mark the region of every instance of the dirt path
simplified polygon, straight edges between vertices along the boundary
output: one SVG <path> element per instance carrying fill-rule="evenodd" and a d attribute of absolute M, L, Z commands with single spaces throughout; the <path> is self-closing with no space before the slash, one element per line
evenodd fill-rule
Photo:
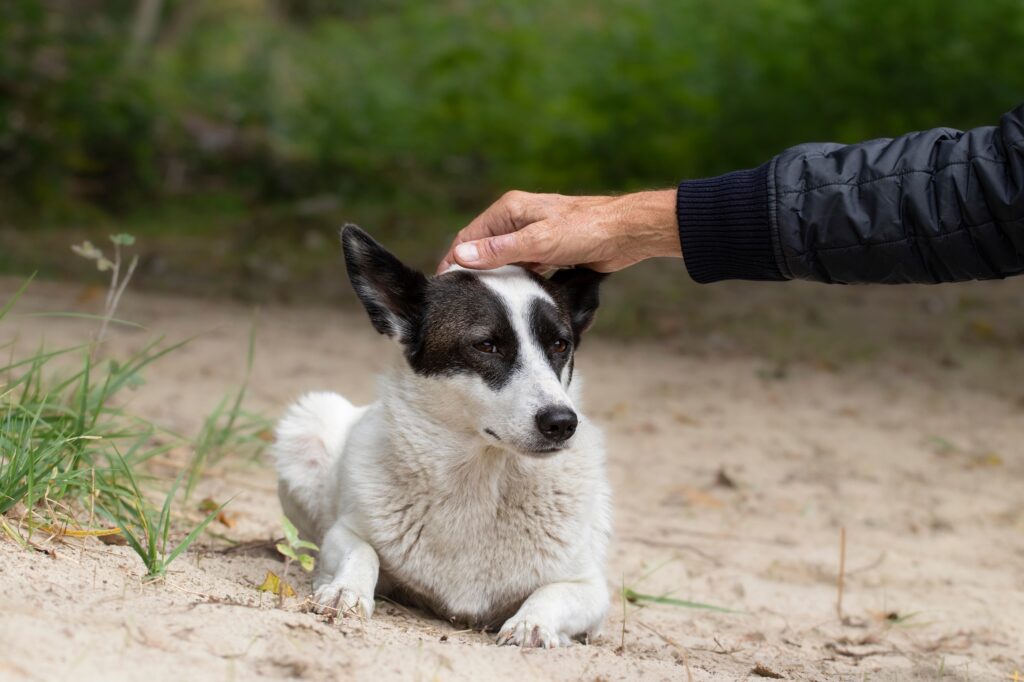
<path fill-rule="evenodd" d="M 688 679 L 731 680 L 754 677 L 754 667 L 792 679 L 1009 679 L 1024 663 L 1024 404 L 968 388 L 947 373 L 887 359 L 840 371 L 796 365 L 779 374 L 757 358 L 682 355 L 662 345 L 625 345 L 591 339 L 577 362 L 586 382 L 587 412 L 606 428 L 616 505 L 616 530 L 608 569 L 609 586 L 721 605 L 744 613 L 727 614 L 656 604 L 640 607 L 615 599 L 600 641 L 556 651 L 521 651 L 493 646 L 490 636 L 453 630 L 428 616 L 382 602 L 372 621 L 328 623 L 295 607 L 276 608 L 255 590 L 268 569 L 279 571 L 282 564 L 268 552 L 221 554 L 224 544 L 211 539 L 175 563 L 165 583 L 141 585 L 141 565 L 129 549 L 79 541 L 53 545 L 54 556 L 23 551 L 0 539 L 0 643 L 0 679 L 148 680 L 364 679 L 371 680 Z M 136 349 L 158 332 L 177 338 L 208 332 L 151 370 L 131 408 L 171 428 L 189 432 L 241 376 L 251 311 L 244 307 L 138 294 L 129 296 L 121 316 L 147 325 L 148 331 L 118 331 L 115 348 Z M 335 311 L 273 308 L 261 311 L 250 406 L 273 416 L 305 389 L 334 388 L 359 402 L 373 399 L 374 376 L 390 352 L 362 316 Z M 218 531 L 242 541 L 267 539 L 277 533 L 279 512 L 272 473 L 265 466 L 237 464 L 203 483 L 200 496 L 237 497 L 229 508 L 238 525 Z M 4 323 L 4 338 L 16 325 L 25 344 L 79 341 L 92 329 L 88 322 L 18 317 Z M 75 309 L 78 288 L 44 283 L 33 287 L 18 311 Z M 836 613 L 840 528 L 848 534 L 842 623 Z M 5 295 L 14 283 L 0 280 Z"/>

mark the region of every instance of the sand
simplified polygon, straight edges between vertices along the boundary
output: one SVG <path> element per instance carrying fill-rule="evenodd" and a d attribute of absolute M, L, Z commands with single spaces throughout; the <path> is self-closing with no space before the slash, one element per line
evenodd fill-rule
<path fill-rule="evenodd" d="M 586 412 L 607 431 L 616 520 L 607 575 L 614 602 L 600 639 L 552 651 L 496 648 L 492 635 L 457 630 L 425 614 L 381 601 L 372 620 L 342 619 L 333 623 L 301 609 L 299 598 L 280 605 L 256 590 L 268 570 L 281 572 L 280 558 L 263 548 L 225 554 L 228 543 L 208 535 L 174 564 L 165 580 L 143 584 L 141 563 L 129 549 L 88 540 L 35 538 L 45 551 L 24 550 L 0 538 L 0 679 L 173 680 L 349 679 L 358 680 L 734 680 L 774 674 L 787 679 L 1011 679 L 1024 661 L 1024 404 L 1004 393 L 968 387 L 958 374 L 892 356 L 841 368 L 798 362 L 778 371 L 759 357 L 737 353 L 685 352 L 672 345 L 588 339 L 580 351 L 577 370 L 585 377 Z M 146 372 L 147 384 L 133 394 L 129 408 L 172 429 L 192 433 L 215 403 L 241 379 L 252 310 L 244 306 L 130 292 L 120 316 L 143 323 L 147 330 L 118 329 L 111 342 L 114 353 L 138 348 L 155 334 L 201 337 Z M 272 416 L 306 389 L 336 389 L 356 401 L 373 400 L 374 377 L 392 352 L 358 311 L 269 307 L 260 310 L 257 353 L 248 407 Z M 246 543 L 280 536 L 274 475 L 265 463 L 226 462 L 215 467 L 195 498 L 228 499 L 233 527 L 211 526 L 217 533 Z M 93 330 L 91 321 L 15 316 L 0 327 L 6 339 L 16 327 L 26 348 L 44 336 L 49 346 L 83 340 Z M 92 309 L 76 285 L 35 284 L 17 311 Z M 740 612 L 720 613 L 665 604 L 624 604 L 617 594 L 623 585 L 643 594 L 704 602 Z M 837 586 L 842 528 L 846 535 L 845 580 L 840 615 Z M 309 579 L 292 570 L 301 596 L 309 591 Z M 12 280 L 0 280 L 5 295 L 15 288 Z"/>

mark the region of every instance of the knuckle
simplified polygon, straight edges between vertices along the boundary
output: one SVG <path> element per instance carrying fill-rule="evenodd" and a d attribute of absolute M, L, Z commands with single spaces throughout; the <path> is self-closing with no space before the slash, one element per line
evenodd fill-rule
<path fill-rule="evenodd" d="M 515 215 L 521 214 L 526 204 L 529 200 L 530 194 L 519 190 L 509 190 L 501 197 L 500 202 L 510 214 Z"/>

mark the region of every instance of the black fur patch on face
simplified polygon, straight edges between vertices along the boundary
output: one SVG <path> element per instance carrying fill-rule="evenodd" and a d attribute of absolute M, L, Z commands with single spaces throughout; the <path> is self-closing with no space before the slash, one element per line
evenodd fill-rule
<path fill-rule="evenodd" d="M 573 331 L 571 327 L 568 312 L 557 308 L 549 302 L 538 297 L 531 302 L 528 314 L 528 321 L 531 334 L 541 350 L 555 374 L 560 377 L 561 373 L 567 362 L 571 361 L 573 349 Z M 564 350 L 559 348 L 560 342 L 565 344 Z"/>
<path fill-rule="evenodd" d="M 495 391 L 507 383 L 517 368 L 520 351 L 519 342 L 510 319 L 510 311 L 495 292 L 481 282 L 474 273 L 457 271 L 430 279 L 425 290 L 424 306 L 416 340 L 407 352 L 410 365 L 417 373 L 427 376 L 448 376 L 461 373 L 476 373 Z M 496 353 L 484 352 L 475 346 L 484 342 L 494 343 Z"/>
<path fill-rule="evenodd" d="M 556 271 L 548 280 L 530 272 L 534 278 L 568 314 L 572 328 L 574 345 L 579 346 L 581 336 L 593 322 L 599 302 L 599 285 L 607 277 L 607 273 L 601 273 L 584 268 L 573 268 Z"/>

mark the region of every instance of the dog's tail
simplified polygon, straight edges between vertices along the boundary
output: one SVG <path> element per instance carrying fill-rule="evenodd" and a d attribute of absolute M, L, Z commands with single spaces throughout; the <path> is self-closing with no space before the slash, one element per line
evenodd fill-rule
<path fill-rule="evenodd" d="M 279 496 L 286 515 L 304 536 L 319 542 L 328 522 L 334 498 L 330 488 L 334 479 L 333 464 L 341 454 L 349 431 L 365 408 L 356 408 L 339 394 L 324 392 L 306 394 L 290 407 L 276 428 L 276 441 L 272 451 L 279 477 Z"/>

